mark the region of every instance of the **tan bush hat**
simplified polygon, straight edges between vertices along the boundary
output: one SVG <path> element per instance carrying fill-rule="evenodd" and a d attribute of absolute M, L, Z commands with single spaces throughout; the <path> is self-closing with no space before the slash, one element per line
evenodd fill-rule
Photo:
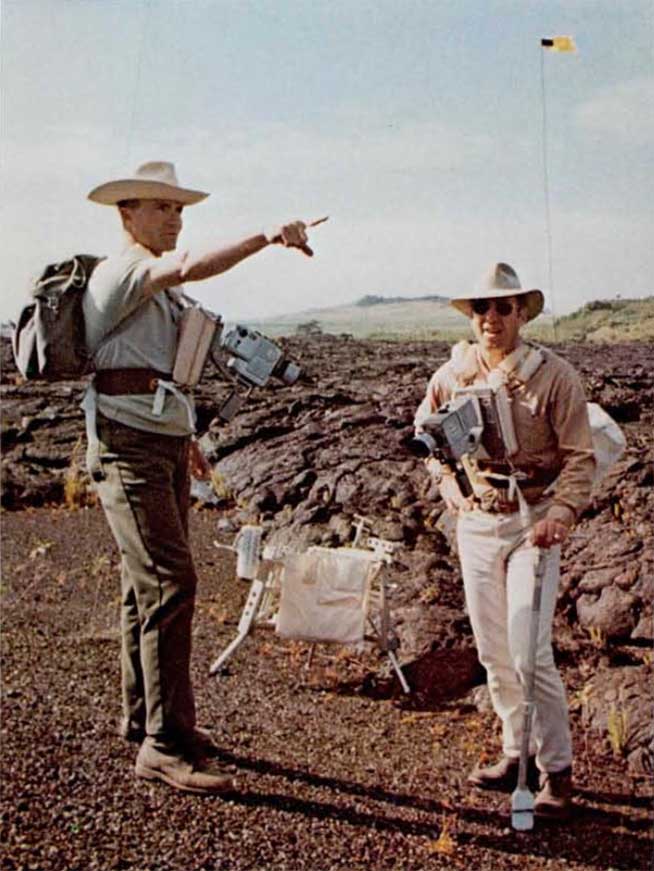
<path fill-rule="evenodd" d="M 108 182 L 93 189 L 88 195 L 88 199 L 101 204 L 114 205 L 124 200 L 135 199 L 163 199 L 190 205 L 198 203 L 208 197 L 208 193 L 184 188 L 179 185 L 174 165 L 168 162 L 153 161 L 140 165 L 132 177 Z"/>
<path fill-rule="evenodd" d="M 507 263 L 494 263 L 475 287 L 473 292 L 463 297 L 454 297 L 450 299 L 450 304 L 469 317 L 472 315 L 471 302 L 476 299 L 497 298 L 526 295 L 526 308 L 528 320 L 532 320 L 542 312 L 544 304 L 544 296 L 540 289 L 523 290 L 517 274 L 513 268 Z"/>

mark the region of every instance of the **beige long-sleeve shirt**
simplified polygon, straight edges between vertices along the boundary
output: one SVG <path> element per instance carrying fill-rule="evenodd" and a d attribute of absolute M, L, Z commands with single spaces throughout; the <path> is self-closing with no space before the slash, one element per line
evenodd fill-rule
<path fill-rule="evenodd" d="M 539 348 L 545 360 L 525 383 L 508 377 L 514 426 L 519 446 L 518 452 L 510 459 L 514 467 L 529 474 L 536 472 L 547 478 L 556 479 L 552 489 L 552 504 L 571 509 L 576 518 L 589 502 L 595 469 L 595 458 L 586 401 L 580 378 L 572 366 L 549 349 Z M 490 372 L 476 344 L 463 348 L 437 370 L 429 381 L 426 394 L 415 416 L 416 429 L 420 429 L 421 422 L 450 399 L 456 387 L 486 384 Z M 536 501 L 545 489 L 544 485 L 525 488 L 525 495 L 530 502 Z"/>

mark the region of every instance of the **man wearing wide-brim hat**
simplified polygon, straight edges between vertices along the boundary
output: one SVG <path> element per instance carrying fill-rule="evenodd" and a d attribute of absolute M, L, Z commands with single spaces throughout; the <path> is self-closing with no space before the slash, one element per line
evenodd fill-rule
<path fill-rule="evenodd" d="M 523 288 L 514 269 L 507 263 L 495 263 L 471 292 L 453 298 L 450 303 L 468 317 L 476 342 L 462 342 L 453 348 L 452 357 L 433 374 L 416 416 L 416 429 L 458 392 L 487 386 L 507 402 L 512 432 L 503 456 L 469 465 L 472 495 L 464 497 L 452 469 L 431 457 L 427 463 L 446 505 L 457 517 L 457 542 L 468 611 L 481 663 L 486 667 L 491 702 L 502 723 L 503 756 L 496 765 L 475 767 L 468 780 L 475 787 L 511 792 L 517 784 L 523 721 L 523 688 L 526 684 L 530 619 L 538 548 L 546 553 L 536 662 L 535 717 L 529 767 L 532 776 L 540 776 L 535 814 L 563 821 L 570 815 L 572 753 L 566 694 L 552 655 L 551 629 L 558 588 L 560 548 L 589 499 L 596 468 L 586 402 L 580 379 L 570 364 L 548 349 L 534 346 L 520 338 L 521 327 L 543 311 L 543 292 Z"/>
<path fill-rule="evenodd" d="M 197 581 L 188 539 L 189 465 L 196 472 L 202 458 L 193 443 L 194 410 L 191 398 L 172 379 L 182 307 L 181 284 L 218 275 L 274 243 L 312 255 L 304 222 L 296 221 L 267 232 L 257 232 L 230 245 L 218 245 L 199 252 L 176 250 L 184 208 L 202 202 L 209 194 L 180 185 L 172 163 L 149 162 L 130 175 L 96 186 L 88 196 L 93 202 L 117 208 L 125 237 L 122 249 L 99 263 L 92 275 L 83 302 L 87 344 L 97 371 L 85 398 L 89 444 L 86 460 L 122 558 L 121 651 L 123 711 L 120 735 L 140 744 L 135 773 L 142 778 L 161 780 L 178 789 L 198 793 L 219 793 L 234 788 L 233 773 L 221 769 L 209 758 L 214 747 L 208 733 L 197 726 L 194 696 L 190 678 L 191 628 Z"/>

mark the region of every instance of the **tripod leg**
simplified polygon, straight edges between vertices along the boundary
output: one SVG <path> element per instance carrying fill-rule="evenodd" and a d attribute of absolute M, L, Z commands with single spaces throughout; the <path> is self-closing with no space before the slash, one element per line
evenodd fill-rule
<path fill-rule="evenodd" d="M 316 643 L 314 642 L 310 644 L 310 645 L 306 661 L 304 667 L 307 672 L 311 667 L 312 662 L 316 647 Z"/>
<path fill-rule="evenodd" d="M 406 694 L 410 694 L 411 690 L 401 669 L 401 667 L 397 658 L 392 650 L 388 650 L 387 654 L 400 683 L 403 691 Z"/>
<path fill-rule="evenodd" d="M 228 660 L 243 642 L 248 635 L 253 622 L 256 617 L 265 588 L 265 583 L 260 580 L 254 580 L 251 585 L 250 589 L 238 626 L 238 634 L 221 654 L 213 663 L 210 668 L 210 674 L 214 675 L 218 673 Z"/>

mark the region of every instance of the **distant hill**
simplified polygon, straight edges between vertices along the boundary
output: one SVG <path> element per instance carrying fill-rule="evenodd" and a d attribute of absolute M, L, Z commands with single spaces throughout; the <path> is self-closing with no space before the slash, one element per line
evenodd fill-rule
<path fill-rule="evenodd" d="M 426 296 L 413 298 L 387 297 L 368 295 L 348 305 L 312 309 L 248 323 L 253 327 L 272 337 L 293 334 L 307 326 L 311 332 L 320 331 L 333 334 L 347 333 L 359 338 L 420 339 L 439 338 L 451 340 L 468 336 L 469 330 L 466 319 L 451 307 L 447 298 L 436 296 Z M 529 325 L 525 332 L 528 336 L 545 341 L 585 341 L 606 342 L 648 340 L 654 339 L 654 298 L 597 301 L 591 302 L 569 315 L 555 319 L 547 311 Z"/>
<path fill-rule="evenodd" d="M 378 305 L 384 305 L 409 302 L 423 302 L 427 301 L 444 302 L 449 302 L 448 298 L 437 295 L 426 295 L 418 297 L 385 297 L 377 295 L 365 295 L 356 301 L 355 305 L 363 307 Z"/>
<path fill-rule="evenodd" d="M 430 337 L 437 331 L 448 335 L 453 331 L 465 330 L 465 320 L 449 304 L 445 297 L 428 296 L 409 299 L 397 297 L 381 297 L 369 295 L 347 305 L 310 309 L 253 322 L 248 324 L 271 336 L 289 335 L 295 333 L 300 325 L 313 322 L 318 324 L 323 333 L 347 333 L 359 338 L 381 337 L 386 336 L 391 338 Z"/>

